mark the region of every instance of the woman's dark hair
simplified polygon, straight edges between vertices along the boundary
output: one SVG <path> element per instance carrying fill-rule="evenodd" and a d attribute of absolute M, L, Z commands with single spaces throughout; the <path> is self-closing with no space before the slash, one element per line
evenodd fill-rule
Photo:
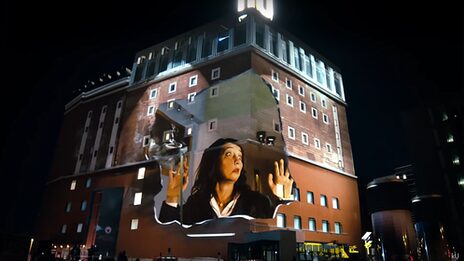
<path fill-rule="evenodd" d="M 221 179 L 220 170 L 220 157 L 223 150 L 223 146 L 227 143 L 232 143 L 240 147 L 242 154 L 242 164 L 245 157 L 243 148 L 238 144 L 236 139 L 228 138 L 220 138 L 210 145 L 204 152 L 201 159 L 199 166 L 197 170 L 195 181 L 191 191 L 191 195 L 200 194 L 208 196 L 214 193 L 216 184 Z M 250 190 L 250 188 L 246 181 L 246 173 L 243 167 L 242 168 L 239 178 L 234 185 L 234 193 L 243 191 Z"/>

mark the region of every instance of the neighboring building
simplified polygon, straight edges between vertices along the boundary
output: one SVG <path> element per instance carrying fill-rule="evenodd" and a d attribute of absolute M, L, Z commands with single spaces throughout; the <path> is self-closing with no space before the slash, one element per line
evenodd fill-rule
<path fill-rule="evenodd" d="M 52 170 L 48 182 L 37 233 L 38 240 L 52 242 L 55 253 L 69 254 L 69 246 L 80 244 L 84 253 L 92 245 L 97 244 L 97 253 L 113 256 L 124 249 L 129 257 L 152 258 L 166 254 L 169 248 L 174 255 L 181 257 L 207 256 L 214 257 L 218 254 L 231 260 L 241 257 L 271 260 L 291 260 L 295 255 L 301 260 L 310 260 L 310 256 L 346 256 L 361 249 L 361 226 L 357 178 L 355 174 L 347 120 L 343 81 L 340 70 L 308 46 L 272 22 L 272 1 L 257 2 L 259 12 L 249 6 L 250 1 L 239 1 L 239 13 L 211 23 L 136 53 L 130 77 L 124 77 L 79 95 L 67 105 Z M 273 219 L 219 219 L 188 228 L 175 224 L 159 224 L 154 209 L 160 201 L 156 197 L 163 189 L 163 176 L 157 163 L 149 153 L 153 140 L 153 130 L 161 119 L 170 118 L 178 127 L 191 148 L 191 165 L 199 164 L 197 155 L 210 143 L 198 138 L 206 132 L 209 139 L 231 133 L 237 134 L 249 155 L 258 158 L 262 155 L 275 153 L 270 147 L 254 138 L 258 132 L 264 130 L 267 137 L 277 137 L 273 148 L 282 148 L 288 157 L 288 167 L 296 185 L 293 191 L 294 202 L 279 207 Z M 261 191 L 265 173 L 256 173 L 256 179 L 249 179 L 250 185 Z M 229 110 L 227 104 L 232 101 L 240 101 Z M 235 118 L 239 112 L 245 115 L 239 119 Z M 267 108 L 258 112 L 255 108 Z M 235 133 L 231 129 L 243 130 Z M 200 107 L 205 104 L 212 107 Z"/>
<path fill-rule="evenodd" d="M 433 221 L 434 225 L 428 225 L 431 229 L 432 227 L 437 231 L 431 231 L 437 238 L 444 237 L 446 243 L 436 244 L 440 248 L 445 244 L 450 254 L 454 251 L 459 251 L 461 255 L 464 254 L 464 227 L 462 223 L 464 219 L 464 170 L 463 166 L 464 154 L 464 114 L 462 85 L 460 91 L 450 91 L 430 92 L 429 97 L 424 99 L 423 103 L 405 112 L 403 116 L 403 124 L 407 132 L 415 174 L 417 197 L 413 200 L 418 218 L 428 222 Z M 426 231 L 424 227 L 420 229 Z"/>

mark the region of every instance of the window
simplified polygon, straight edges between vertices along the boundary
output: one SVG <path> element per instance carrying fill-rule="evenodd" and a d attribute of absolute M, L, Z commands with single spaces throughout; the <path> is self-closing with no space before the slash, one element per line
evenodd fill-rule
<path fill-rule="evenodd" d="M 324 63 L 321 61 L 317 61 L 316 64 L 316 79 L 319 84 L 323 85 L 325 82 L 325 72 Z"/>
<path fill-rule="evenodd" d="M 154 89 L 150 91 L 150 99 L 153 99 L 157 97 L 158 89 Z"/>
<path fill-rule="evenodd" d="M 174 93 L 176 91 L 176 87 L 177 83 L 175 81 L 174 83 L 170 83 L 168 90 L 168 93 Z"/>
<path fill-rule="evenodd" d="M 137 180 L 145 179 L 144 178 L 144 177 L 146 169 L 145 167 L 142 167 L 138 169 Z"/>
<path fill-rule="evenodd" d="M 322 107 L 327 108 L 327 103 L 325 99 L 321 99 L 321 103 Z"/>
<path fill-rule="evenodd" d="M 65 210 L 65 212 L 69 213 L 71 211 L 72 203 L 71 202 L 67 202 Z"/>
<path fill-rule="evenodd" d="M 327 207 L 327 199 L 326 195 L 321 194 L 320 197 L 320 205 L 326 207 Z"/>
<path fill-rule="evenodd" d="M 304 113 L 306 113 L 306 104 L 302 101 L 300 101 L 300 111 Z"/>
<path fill-rule="evenodd" d="M 453 165 L 458 166 L 460 165 L 460 159 L 458 155 L 454 155 L 452 161 Z"/>
<path fill-rule="evenodd" d="M 454 142 L 454 137 L 450 132 L 449 134 L 448 132 L 447 143 L 451 143 Z"/>
<path fill-rule="evenodd" d="M 229 40 L 230 38 L 229 31 L 227 31 L 219 34 L 217 40 L 217 53 L 219 53 L 225 51 L 229 49 Z"/>
<path fill-rule="evenodd" d="M 342 232 L 342 226 L 340 222 L 335 222 L 334 224 L 334 228 L 335 234 L 341 234 Z"/>
<path fill-rule="evenodd" d="M 90 188 L 92 183 L 92 179 L 91 178 L 87 178 L 86 181 L 85 186 L 86 188 Z"/>
<path fill-rule="evenodd" d="M 272 80 L 275 80 L 273 81 L 278 82 L 279 81 L 279 77 L 278 72 L 277 72 L 273 70 L 272 71 Z"/>
<path fill-rule="evenodd" d="M 195 76 L 190 77 L 189 82 L 189 87 L 192 87 L 197 85 L 198 79 L 198 75 L 193 75 Z"/>
<path fill-rule="evenodd" d="M 187 98 L 188 102 L 189 103 L 193 103 L 195 99 L 196 93 L 197 92 L 192 92 L 194 93 L 189 93 Z"/>
<path fill-rule="evenodd" d="M 169 99 L 171 100 L 167 100 L 167 109 L 173 109 L 175 104 L 175 99 Z"/>
<path fill-rule="evenodd" d="M 81 211 L 85 211 L 87 206 L 87 201 L 85 200 L 84 199 L 81 203 L 81 208 L 80 206 Z"/>
<path fill-rule="evenodd" d="M 299 216 L 294 216 L 294 229 L 299 229 L 303 228 L 301 226 L 301 217 Z"/>
<path fill-rule="evenodd" d="M 299 86 L 298 89 L 298 91 L 299 95 L 304 96 L 305 96 L 305 91 L 303 86 Z"/>
<path fill-rule="evenodd" d="M 142 192 L 137 192 L 136 194 L 135 192 L 133 204 L 136 205 L 140 205 L 142 201 Z"/>
<path fill-rule="evenodd" d="M 329 118 L 327 114 L 323 113 L 323 121 L 325 124 L 329 124 Z"/>
<path fill-rule="evenodd" d="M 285 214 L 279 213 L 277 215 L 277 227 L 282 228 L 286 227 L 286 219 Z"/>
<path fill-rule="evenodd" d="M 317 108 L 316 110 L 313 106 L 311 109 L 311 111 L 312 117 L 316 119 L 318 118 L 318 113 Z"/>
<path fill-rule="evenodd" d="M 147 112 L 147 116 L 154 115 L 155 110 L 155 106 L 149 106 Z"/>
<path fill-rule="evenodd" d="M 320 149 L 320 140 L 316 138 L 314 138 L 314 145 L 316 149 Z"/>
<path fill-rule="evenodd" d="M 83 224 L 81 223 L 80 222 L 77 226 L 76 232 L 79 233 L 81 233 L 82 232 Z"/>
<path fill-rule="evenodd" d="M 131 222 L 131 224 L 130 229 L 133 230 L 137 230 L 138 228 L 138 221 L 140 220 L 136 219 L 132 219 Z"/>
<path fill-rule="evenodd" d="M 293 192 L 292 194 L 293 200 L 300 201 L 300 193 L 299 188 L 293 188 Z"/>
<path fill-rule="evenodd" d="M 246 41 L 246 23 L 241 23 L 234 28 L 234 46 L 237 46 L 245 43 Z"/>
<path fill-rule="evenodd" d="M 211 119 L 213 120 L 209 120 L 208 123 L 208 131 L 215 131 L 217 128 L 217 119 Z"/>
<path fill-rule="evenodd" d="M 143 137 L 143 147 L 147 147 L 150 143 L 150 137 L 151 136 L 147 135 Z"/>
<path fill-rule="evenodd" d="M 189 137 L 192 133 L 192 127 L 188 127 L 187 130 L 187 135 L 189 135 Z"/>
<path fill-rule="evenodd" d="M 219 91 L 218 87 L 211 87 L 210 92 L 210 97 L 217 97 L 219 93 Z"/>
<path fill-rule="evenodd" d="M 306 145 L 308 145 L 308 140 L 309 140 L 308 136 L 309 135 L 303 132 L 302 133 L 302 143 Z"/>
<path fill-rule="evenodd" d="M 219 66 L 218 68 L 214 68 L 211 72 L 211 80 L 215 80 L 220 78 L 220 69 L 221 69 Z"/>
<path fill-rule="evenodd" d="M 280 99 L 280 90 L 273 87 L 272 86 L 272 91 L 273 95 L 278 102 Z"/>
<path fill-rule="evenodd" d="M 286 78 L 286 86 L 287 88 L 292 89 L 292 80 L 287 78 Z"/>
<path fill-rule="evenodd" d="M 61 233 L 64 234 L 65 234 L 67 229 L 67 225 L 65 224 L 63 224 L 61 228 Z"/>
<path fill-rule="evenodd" d="M 287 105 L 288 105 L 292 107 L 293 107 L 293 97 L 287 94 L 286 93 L 286 97 Z"/>
<path fill-rule="evenodd" d="M 316 102 L 317 101 L 316 96 L 316 94 L 312 92 L 310 94 L 310 98 L 312 102 Z"/>
<path fill-rule="evenodd" d="M 72 180 L 70 187 L 70 190 L 75 190 L 76 188 L 77 180 Z"/>
<path fill-rule="evenodd" d="M 314 196 L 313 192 L 309 191 L 307 191 L 307 203 L 312 204 L 314 204 Z"/>
<path fill-rule="evenodd" d="M 332 148 L 331 144 L 327 143 L 326 144 L 326 148 L 328 153 L 331 153 L 332 152 Z"/>
<path fill-rule="evenodd" d="M 309 218 L 309 222 L 308 227 L 310 231 L 316 231 L 316 222 L 315 218 Z"/>
<path fill-rule="evenodd" d="M 339 202 L 338 198 L 334 197 L 332 199 L 332 208 L 335 209 L 339 209 Z"/>
<path fill-rule="evenodd" d="M 288 137 L 291 139 L 295 140 L 295 129 L 292 127 L 288 126 Z"/>
<path fill-rule="evenodd" d="M 281 127 L 280 122 L 273 121 L 274 131 L 280 133 L 281 131 Z"/>
<path fill-rule="evenodd" d="M 322 223 L 322 232 L 327 233 L 329 232 L 329 222 L 327 220 L 323 220 Z"/>

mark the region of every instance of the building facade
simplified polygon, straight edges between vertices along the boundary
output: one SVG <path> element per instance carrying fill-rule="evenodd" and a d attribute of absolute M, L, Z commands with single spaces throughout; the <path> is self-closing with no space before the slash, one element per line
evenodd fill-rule
<path fill-rule="evenodd" d="M 37 236 L 39 241 L 51 243 L 53 252 L 69 256 L 69 249 L 77 243 L 85 254 L 91 245 L 96 245 L 95 253 L 113 256 L 125 250 L 128 256 L 151 259 L 169 253 L 179 257 L 218 256 L 230 260 L 261 258 L 268 260 L 311 260 L 315 256 L 332 256 L 347 257 L 361 249 L 361 225 L 357 178 L 355 174 L 347 120 L 343 81 L 340 70 L 316 52 L 270 20 L 268 11 L 272 4 L 253 6 L 239 0 L 238 13 L 188 32 L 136 53 L 130 76 L 124 77 L 78 96 L 66 106 L 62 128 L 38 226 Z M 266 161 L 266 155 L 285 156 L 287 165 L 293 179 L 292 202 L 278 206 L 272 218 L 262 219 L 237 218 L 215 219 L 188 228 L 177 223 L 160 223 L 157 216 L 166 179 L 159 158 L 154 157 L 151 149 L 155 139 L 154 130 L 163 124 L 175 125 L 190 151 L 190 165 L 197 166 L 200 154 L 211 140 L 218 137 L 231 136 L 241 141 L 247 155 L 256 161 Z M 247 172 L 256 174 L 247 180 L 256 191 L 265 191 L 266 172 L 258 173 L 259 162 Z M 261 141 L 258 132 L 269 138 Z"/>

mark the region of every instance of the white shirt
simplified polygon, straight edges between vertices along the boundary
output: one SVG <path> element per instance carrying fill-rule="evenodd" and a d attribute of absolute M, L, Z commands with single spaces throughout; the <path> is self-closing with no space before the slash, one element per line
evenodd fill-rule
<path fill-rule="evenodd" d="M 221 213 L 219 205 L 214 196 L 211 195 L 210 204 L 212 208 L 218 217 L 229 217 L 232 212 L 240 195 L 240 194 L 237 193 L 234 197 L 226 206 Z"/>

